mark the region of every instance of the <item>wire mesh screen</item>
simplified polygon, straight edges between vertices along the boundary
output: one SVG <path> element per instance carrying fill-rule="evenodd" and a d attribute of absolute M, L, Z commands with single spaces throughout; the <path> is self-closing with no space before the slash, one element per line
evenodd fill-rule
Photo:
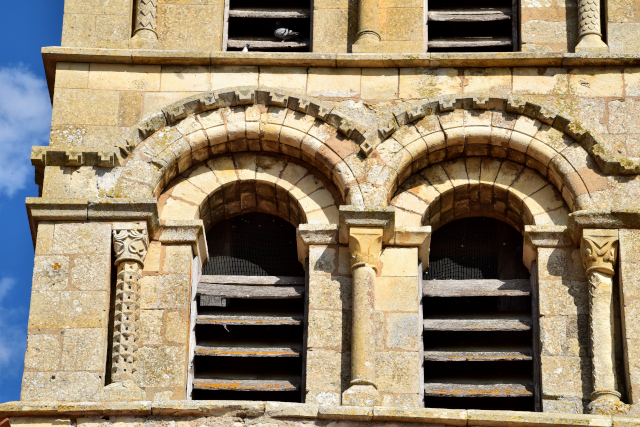
<path fill-rule="evenodd" d="M 432 236 L 431 243 L 429 267 L 422 277 L 426 280 L 458 280 L 481 279 L 500 279 L 504 280 L 529 278 L 529 274 L 522 261 L 523 239 L 519 232 L 507 224 L 491 218 L 468 218 L 454 221 L 438 229 Z"/>
<path fill-rule="evenodd" d="M 281 218 L 268 214 L 255 212 L 237 216 L 220 222 L 212 227 L 207 234 L 207 241 L 210 260 L 203 268 L 203 274 L 208 275 L 280 276 L 304 276 L 304 271 L 297 258 L 295 227 Z"/>

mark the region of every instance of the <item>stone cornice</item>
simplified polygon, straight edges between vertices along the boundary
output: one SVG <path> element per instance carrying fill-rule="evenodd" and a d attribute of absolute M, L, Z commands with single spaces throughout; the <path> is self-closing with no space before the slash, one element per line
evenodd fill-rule
<path fill-rule="evenodd" d="M 110 402 L 106 403 L 86 402 L 77 403 L 65 402 L 11 402 L 0 404 L 0 418 L 9 417 L 59 417 L 80 418 L 106 416 L 169 416 L 173 417 L 202 416 L 237 417 L 259 417 L 264 415 L 274 418 L 320 419 L 342 421 L 366 421 L 407 422 L 459 426 L 521 427 L 581 426 L 602 427 L 625 427 L 631 425 L 637 425 L 640 420 L 634 418 L 605 415 L 593 415 L 502 411 L 437 409 L 429 408 L 409 409 L 390 407 L 321 406 L 310 404 L 250 401 L 138 401 L 136 402 Z"/>
<path fill-rule="evenodd" d="M 370 207 L 360 206 L 344 205 L 339 207 L 340 215 L 339 240 L 341 244 L 349 244 L 349 229 L 352 227 L 375 227 L 383 229 L 383 243 L 387 244 L 394 239 L 395 227 L 395 207 Z"/>
<path fill-rule="evenodd" d="M 582 237 L 582 229 L 640 229 L 640 210 L 595 210 L 591 211 L 583 210 L 574 212 L 569 215 L 569 222 L 567 228 L 576 245 Z"/>
<path fill-rule="evenodd" d="M 206 231 L 202 220 L 161 220 L 159 226 L 155 232 L 154 239 L 166 244 L 190 244 L 194 255 L 198 256 L 202 266 L 208 262 L 209 258 L 206 237 Z"/>
<path fill-rule="evenodd" d="M 152 236 L 158 228 L 159 222 L 157 207 L 157 199 L 112 199 L 90 200 L 82 198 L 26 198 L 26 205 L 32 237 L 35 246 L 37 235 L 37 226 L 40 221 L 75 221 L 79 222 L 94 221 L 129 221 L 140 220 L 145 221 Z"/>

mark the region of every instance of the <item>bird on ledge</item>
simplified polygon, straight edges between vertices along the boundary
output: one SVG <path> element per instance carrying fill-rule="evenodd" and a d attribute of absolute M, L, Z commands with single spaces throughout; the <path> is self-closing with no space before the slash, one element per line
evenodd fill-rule
<path fill-rule="evenodd" d="M 275 38 L 281 39 L 281 44 L 288 40 L 292 39 L 299 38 L 300 32 L 295 32 L 287 28 L 283 28 L 281 21 L 276 21 L 275 25 L 276 27 L 274 34 Z"/>

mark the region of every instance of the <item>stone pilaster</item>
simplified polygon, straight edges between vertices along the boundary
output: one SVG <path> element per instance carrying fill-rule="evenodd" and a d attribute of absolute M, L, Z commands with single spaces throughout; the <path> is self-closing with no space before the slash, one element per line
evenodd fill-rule
<path fill-rule="evenodd" d="M 150 49 L 158 47 L 157 22 L 157 14 L 158 0 L 135 0 L 135 4 L 133 24 L 134 29 L 131 47 L 135 49 Z"/>
<path fill-rule="evenodd" d="M 112 348 L 111 382 L 110 389 L 124 389 L 137 395 L 137 387 L 134 382 L 137 369 L 138 334 L 140 327 L 140 309 L 139 305 L 141 272 L 143 268 L 148 246 L 148 240 L 146 228 L 132 224 L 127 224 L 123 226 L 114 226 L 113 233 L 114 248 L 116 257 L 117 274 Z"/>
<path fill-rule="evenodd" d="M 579 21 L 579 27 L 578 44 L 576 47 L 576 52 L 608 52 L 608 46 L 602 41 L 600 0 L 579 0 L 579 9 L 578 13 Z"/>
<path fill-rule="evenodd" d="M 379 13 L 378 0 L 359 0 L 358 7 L 358 29 L 357 38 L 351 50 L 355 53 L 369 53 L 378 52 L 380 48 L 380 41 L 381 39 L 379 27 Z"/>
<path fill-rule="evenodd" d="M 616 373 L 614 345 L 613 280 L 618 249 L 618 230 L 584 229 L 581 243 L 581 254 L 589 285 L 590 331 L 591 348 L 593 356 L 592 361 L 593 390 L 589 407 L 590 413 L 610 413 L 612 409 L 620 403 L 620 395 L 616 378 Z"/>

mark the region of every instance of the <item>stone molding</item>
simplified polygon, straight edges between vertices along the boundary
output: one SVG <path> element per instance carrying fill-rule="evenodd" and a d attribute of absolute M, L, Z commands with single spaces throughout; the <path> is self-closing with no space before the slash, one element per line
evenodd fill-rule
<path fill-rule="evenodd" d="M 37 169 L 43 169 L 47 166 L 68 166 L 72 167 L 87 166 L 112 167 L 117 166 L 117 156 L 115 151 L 110 150 L 90 151 L 85 151 L 74 149 L 68 149 L 64 150 L 58 149 L 51 149 L 47 146 L 33 146 L 31 152 L 31 163 Z"/>
<path fill-rule="evenodd" d="M 640 229 L 640 211 L 636 210 L 583 210 L 574 212 L 569 215 L 568 230 L 575 243 L 579 243 L 584 229 Z"/>
<path fill-rule="evenodd" d="M 309 257 L 309 245 L 330 245 L 338 243 L 338 224 L 300 224 L 296 230 L 297 253 L 299 262 L 304 266 L 306 266 L 305 259 Z"/>
<path fill-rule="evenodd" d="M 530 270 L 532 262 L 536 260 L 538 255 L 538 248 L 569 248 L 577 246 L 566 226 L 537 226 L 525 225 L 524 235 L 523 260 L 526 267 Z"/>
<path fill-rule="evenodd" d="M 153 237 L 157 241 L 168 244 L 191 244 L 193 255 L 198 257 L 202 266 L 206 265 L 209 259 L 205 228 L 202 220 L 161 220 L 158 228 Z"/>
<path fill-rule="evenodd" d="M 340 216 L 339 237 L 340 244 L 349 244 L 349 229 L 352 227 L 378 227 L 383 229 L 383 238 L 382 243 L 387 244 L 394 238 L 395 226 L 395 207 L 370 207 L 360 206 L 344 205 L 339 207 Z"/>
<path fill-rule="evenodd" d="M 85 418 L 107 416 L 161 416 L 184 417 L 212 416 L 225 417 L 259 417 L 265 415 L 274 418 L 322 419 L 340 421 L 352 421 L 356 420 L 369 421 L 405 422 L 457 426 L 535 427 L 570 426 L 580 425 L 598 427 L 626 427 L 637 424 L 638 418 L 621 417 L 609 415 L 595 415 L 531 412 L 521 411 L 515 412 L 483 410 L 461 410 L 426 408 L 409 409 L 396 407 L 380 407 L 321 406 L 310 404 L 252 401 L 190 401 L 179 401 L 94 402 L 67 403 L 51 402 L 11 402 L 0 404 L 0 417 L 33 417 L 37 418 L 54 417 Z"/>

